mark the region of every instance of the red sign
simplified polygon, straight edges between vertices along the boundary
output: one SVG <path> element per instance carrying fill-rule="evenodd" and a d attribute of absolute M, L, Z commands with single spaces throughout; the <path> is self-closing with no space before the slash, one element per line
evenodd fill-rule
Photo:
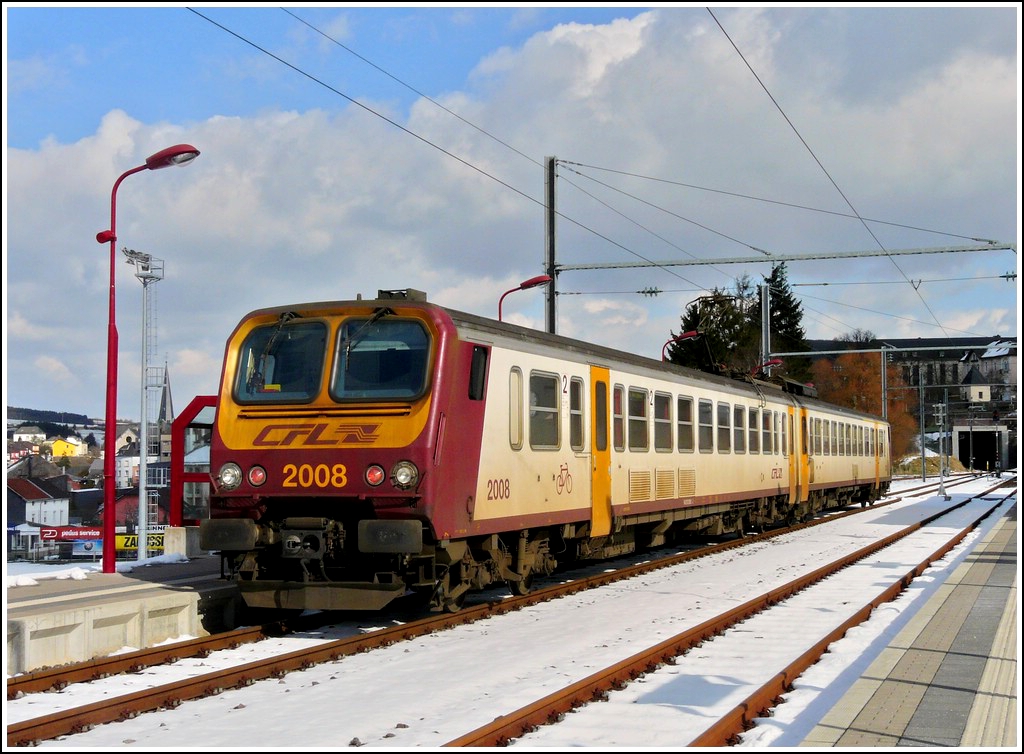
<path fill-rule="evenodd" d="M 101 528 L 89 527 L 64 526 L 60 527 L 44 527 L 40 529 L 40 537 L 44 540 L 65 540 L 102 539 L 103 534 Z"/>

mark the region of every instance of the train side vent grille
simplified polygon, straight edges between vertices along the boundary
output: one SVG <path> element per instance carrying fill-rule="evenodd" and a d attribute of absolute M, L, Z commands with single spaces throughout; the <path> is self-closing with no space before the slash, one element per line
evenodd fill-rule
<path fill-rule="evenodd" d="M 632 470 L 629 473 L 629 500 L 631 503 L 651 500 L 651 493 L 652 489 L 651 480 L 651 474 L 649 470 L 640 471 Z"/>
<path fill-rule="evenodd" d="M 669 499 L 675 497 L 676 487 L 676 474 L 674 470 L 670 469 L 655 469 L 655 499 L 660 500 Z"/>
<path fill-rule="evenodd" d="M 688 469 L 682 468 L 678 470 L 679 497 L 694 497 L 696 494 L 696 475 L 694 469 Z"/>

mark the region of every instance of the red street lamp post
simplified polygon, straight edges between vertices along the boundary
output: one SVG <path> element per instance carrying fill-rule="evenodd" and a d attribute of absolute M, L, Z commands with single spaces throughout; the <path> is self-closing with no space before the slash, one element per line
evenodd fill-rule
<path fill-rule="evenodd" d="M 116 195 L 121 182 L 130 175 L 145 170 L 154 170 L 177 165 L 187 165 L 201 153 L 189 144 L 179 144 L 162 150 L 147 158 L 144 164 L 124 172 L 114 183 L 111 194 L 110 228 L 96 234 L 97 243 L 110 243 L 110 266 L 108 320 L 106 400 L 104 439 L 104 498 L 102 572 L 115 573 L 116 546 L 115 542 L 116 504 L 116 483 L 115 478 L 116 456 L 117 371 L 118 335 L 116 325 L 115 289 Z"/>
<path fill-rule="evenodd" d="M 508 290 L 504 293 L 499 300 L 498 311 L 498 320 L 502 322 L 502 305 L 505 297 L 511 293 L 536 287 L 549 283 L 551 281 L 551 277 L 547 275 L 540 275 L 521 282 L 517 287 Z"/>

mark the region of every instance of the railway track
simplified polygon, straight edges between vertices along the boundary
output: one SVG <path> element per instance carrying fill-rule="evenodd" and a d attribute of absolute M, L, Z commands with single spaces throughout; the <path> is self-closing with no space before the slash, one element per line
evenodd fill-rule
<path fill-rule="evenodd" d="M 7 699 L 15 699 L 24 694 L 61 690 L 72 684 L 93 681 L 125 673 L 136 673 L 153 666 L 172 663 L 185 658 L 203 658 L 214 652 L 255 642 L 314 629 L 325 624 L 327 620 L 323 614 L 313 614 L 256 627 L 248 627 L 117 655 L 98 658 L 81 663 L 45 669 L 7 678 Z M 707 546 L 685 553 L 663 556 L 631 566 L 620 566 L 614 572 L 592 577 L 572 577 L 572 585 L 558 585 L 543 589 L 536 589 L 529 595 L 513 600 L 501 599 L 489 602 L 490 607 L 464 611 L 455 618 L 458 623 L 463 618 L 478 619 L 480 613 L 487 614 L 490 610 L 503 611 L 546 600 L 580 589 L 589 588 L 719 551 L 736 547 L 754 540 L 748 538 Z M 928 494 L 941 488 L 939 482 L 930 482 L 902 490 L 901 495 L 883 499 L 877 505 L 887 505 L 901 500 L 903 496 Z M 796 529 L 820 524 L 825 519 L 819 518 L 814 521 L 753 536 L 767 537 L 777 536 Z M 969 482 L 974 477 L 963 475 L 952 479 L 945 486 L 952 487 Z M 854 515 L 863 509 L 853 508 L 830 516 Z M 360 652 L 373 647 L 373 641 L 358 644 Z M 441 628 L 448 627 L 451 621 L 441 621 Z M 424 630 L 438 630 L 428 623 Z"/>
<path fill-rule="evenodd" d="M 929 523 L 947 515 L 948 510 L 942 510 L 929 518 L 822 567 L 690 629 L 548 696 L 447 743 L 451 747 L 487 747 L 504 746 L 545 725 L 561 722 L 566 714 L 594 701 L 605 701 L 612 691 L 668 664 L 676 665 L 681 657 L 693 648 L 722 635 L 735 625 L 789 598 L 806 591 L 819 582 L 871 557 L 895 542 L 911 535 Z M 990 516 L 1006 499 L 1015 495 L 1015 490 L 991 505 L 983 506 L 980 514 L 970 519 L 968 524 L 895 581 L 885 587 L 802 653 L 771 676 L 750 695 L 685 744 L 690 747 L 722 747 L 738 743 L 740 735 L 751 727 L 755 718 L 767 716 L 785 692 L 792 690 L 792 682 L 822 657 L 832 643 L 866 620 L 877 607 L 898 597 L 913 580 L 954 547 L 984 519 Z M 982 498 L 1008 485 L 1002 482 L 976 496 Z M 970 500 L 955 504 L 960 508 Z"/>
<path fill-rule="evenodd" d="M 667 562 L 677 565 L 696 558 L 698 553 L 682 553 L 665 561 L 637 564 L 614 574 L 600 574 L 546 587 L 522 598 L 493 601 L 469 607 L 457 614 L 433 616 L 397 626 L 381 628 L 341 639 L 320 641 L 314 646 L 183 680 L 156 685 L 128 694 L 8 724 L 8 746 L 18 746 L 70 735 L 109 721 L 128 720 L 143 712 L 175 707 L 188 700 L 206 697 L 234 688 L 242 688 L 264 678 L 280 678 L 291 671 L 314 668 L 321 663 L 330 663 L 374 649 L 412 640 L 443 629 L 527 608 L 568 593 L 579 592 L 665 567 Z M 782 535 L 774 532 L 762 537 L 750 537 L 703 550 L 699 553 L 706 557 L 743 545 L 747 546 Z M 782 593 L 774 589 L 748 602 L 739 613 L 732 611 L 729 620 L 735 621 L 755 609 L 756 603 L 765 604 L 782 600 Z M 722 623 L 709 623 L 687 639 L 672 638 L 673 646 L 680 646 L 679 641 L 702 641 L 715 632 L 723 630 Z M 19 697 L 28 689 L 27 682 L 15 678 L 8 681 L 8 698 Z M 141 672 L 140 657 L 124 657 L 132 674 Z M 175 657 L 182 648 L 171 645 L 162 650 L 167 657 Z M 614 672 L 636 675 L 641 670 L 634 664 Z M 249 631 L 252 642 L 260 636 L 266 639 L 268 631 Z M 612 673 L 610 684 L 622 683 L 623 678 Z M 497 735 L 507 741 L 514 737 L 506 731 Z M 540 705 L 549 711 L 555 708 L 549 700 Z M 240 635 L 233 638 L 221 637 L 221 641 L 241 641 Z M 656 647 L 656 656 L 662 656 L 668 650 Z M 201 649 L 194 657 L 209 657 Z M 649 670 L 651 659 L 640 661 Z"/>

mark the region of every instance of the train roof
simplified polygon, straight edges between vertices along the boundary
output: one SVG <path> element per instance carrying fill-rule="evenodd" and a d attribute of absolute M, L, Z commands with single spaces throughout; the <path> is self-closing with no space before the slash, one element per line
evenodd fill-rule
<path fill-rule="evenodd" d="M 313 302 L 264 308 L 250 312 L 246 317 L 291 312 L 301 313 L 304 309 L 325 309 L 358 306 L 374 308 L 400 305 L 406 307 L 443 311 L 457 327 L 468 328 L 478 333 L 508 341 L 528 344 L 532 347 L 545 346 L 563 353 L 568 352 L 587 360 L 602 360 L 611 363 L 625 364 L 655 372 L 671 372 L 699 382 L 714 384 L 731 391 L 747 391 L 758 393 L 765 390 L 789 394 L 798 404 L 810 406 L 816 405 L 834 410 L 839 409 L 846 414 L 877 420 L 879 416 L 819 400 L 813 387 L 785 378 L 772 381 L 759 380 L 746 375 L 729 376 L 712 373 L 544 331 L 504 322 L 429 302 L 423 292 L 413 289 L 378 291 L 378 298 Z"/>

